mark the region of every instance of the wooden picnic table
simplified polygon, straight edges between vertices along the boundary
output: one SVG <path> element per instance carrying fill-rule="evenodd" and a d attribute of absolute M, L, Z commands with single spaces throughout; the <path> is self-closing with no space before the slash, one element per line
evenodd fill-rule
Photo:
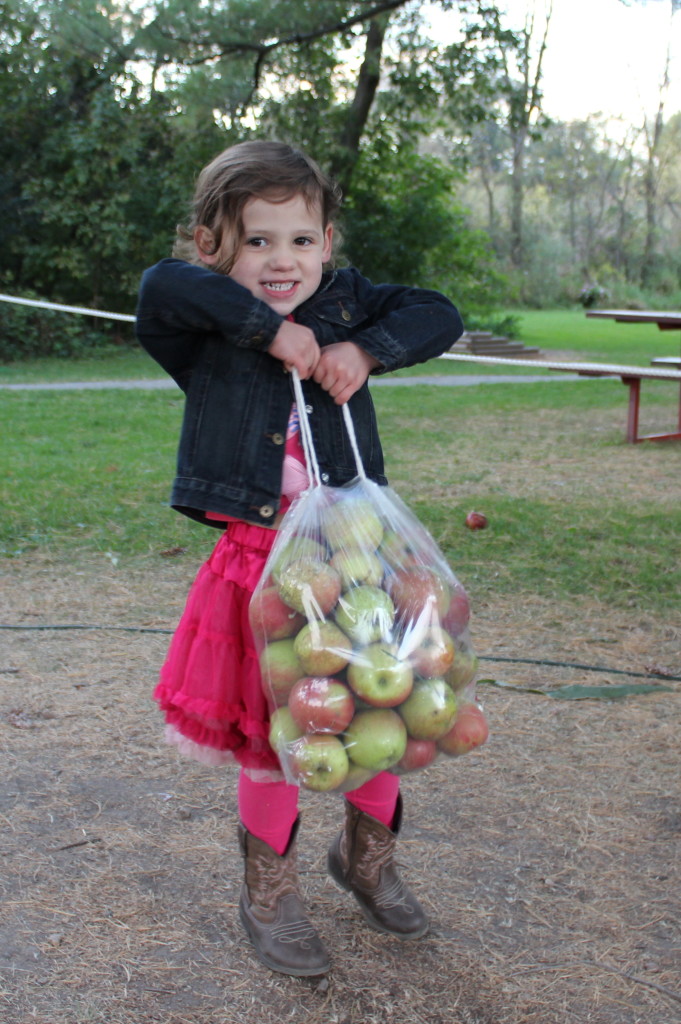
<path fill-rule="evenodd" d="M 589 310 L 586 314 L 587 318 L 600 319 L 612 319 L 618 323 L 655 324 L 662 331 L 681 330 L 681 311 L 629 310 Z M 642 438 L 638 438 L 638 419 L 641 379 L 626 381 L 623 376 L 622 380 L 630 385 L 630 405 L 628 434 L 633 432 L 633 441 L 644 440 L 670 440 L 681 439 L 681 384 L 680 387 L 677 431 L 667 434 L 651 435 Z M 656 368 L 681 369 L 681 357 L 665 357 L 660 356 L 651 358 L 651 365 Z"/>
<path fill-rule="evenodd" d="M 546 369 L 591 377 L 611 377 L 618 376 L 629 389 L 629 396 L 626 438 L 627 443 L 638 443 L 645 440 L 681 440 L 681 370 L 667 367 L 637 367 L 595 363 L 577 363 L 552 361 L 543 359 L 522 359 L 507 357 L 478 356 L 466 354 L 446 353 L 439 358 L 446 360 L 531 367 L 538 370 Z M 679 385 L 680 392 L 677 430 L 673 433 L 639 436 L 638 430 L 641 381 L 644 379 L 676 381 Z"/>

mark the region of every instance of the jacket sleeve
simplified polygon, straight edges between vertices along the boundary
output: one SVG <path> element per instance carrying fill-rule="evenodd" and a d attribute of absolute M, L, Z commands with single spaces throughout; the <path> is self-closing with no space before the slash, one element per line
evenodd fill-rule
<path fill-rule="evenodd" d="M 207 334 L 217 335 L 235 346 L 265 351 L 275 337 L 283 318 L 232 279 L 200 266 L 175 259 L 165 259 L 145 271 L 141 281 L 136 318 L 136 332 L 139 342 L 160 365 L 185 389 Z"/>
<path fill-rule="evenodd" d="M 389 284 L 374 285 L 353 268 L 339 272 L 347 276 L 360 303 L 367 312 L 369 323 L 353 334 L 352 340 L 379 361 L 381 365 L 374 373 L 380 374 L 416 364 L 436 357 L 449 350 L 462 334 L 464 329 L 460 314 L 450 300 L 436 291 Z"/>

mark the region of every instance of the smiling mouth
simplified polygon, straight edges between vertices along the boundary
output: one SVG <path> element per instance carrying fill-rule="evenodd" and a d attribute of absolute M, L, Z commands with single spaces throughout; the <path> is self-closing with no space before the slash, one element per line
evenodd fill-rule
<path fill-rule="evenodd" d="M 279 292 L 287 292 L 292 290 L 296 286 L 297 282 L 295 281 L 288 281 L 284 282 L 263 282 L 263 287 L 270 291 Z"/>

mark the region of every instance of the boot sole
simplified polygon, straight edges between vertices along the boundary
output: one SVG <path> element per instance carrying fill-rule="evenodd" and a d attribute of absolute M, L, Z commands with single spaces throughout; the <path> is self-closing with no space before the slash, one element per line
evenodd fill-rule
<path fill-rule="evenodd" d="M 395 937 L 403 941 L 408 941 L 420 939 L 428 933 L 430 926 L 428 921 L 423 928 L 416 932 L 408 933 L 399 932 L 388 929 L 375 918 L 361 901 L 352 887 L 338 870 L 330 853 L 327 858 L 327 866 L 328 872 L 336 884 L 343 890 L 350 893 L 353 897 L 364 918 L 371 927 L 378 932 Z"/>
<path fill-rule="evenodd" d="M 251 927 L 250 922 L 240 905 L 239 909 L 240 919 L 257 957 L 267 967 L 276 972 L 295 977 L 310 977 L 323 976 L 331 970 L 331 964 L 328 960 L 324 966 L 310 968 L 296 968 L 281 964 L 269 957 L 259 948 L 256 936 Z"/>

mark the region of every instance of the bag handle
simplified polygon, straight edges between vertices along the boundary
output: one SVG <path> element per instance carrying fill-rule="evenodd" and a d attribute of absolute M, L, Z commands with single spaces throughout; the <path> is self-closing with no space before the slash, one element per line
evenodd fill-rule
<path fill-rule="evenodd" d="M 305 456 L 310 486 L 322 486 L 321 479 L 304 397 L 301 383 L 298 371 L 294 367 L 292 372 L 294 391 L 298 410 L 303 448 Z M 355 460 L 358 476 L 362 479 L 366 479 L 366 475 L 357 443 L 354 425 L 348 405 L 345 403 L 341 406 L 346 429 Z"/>

